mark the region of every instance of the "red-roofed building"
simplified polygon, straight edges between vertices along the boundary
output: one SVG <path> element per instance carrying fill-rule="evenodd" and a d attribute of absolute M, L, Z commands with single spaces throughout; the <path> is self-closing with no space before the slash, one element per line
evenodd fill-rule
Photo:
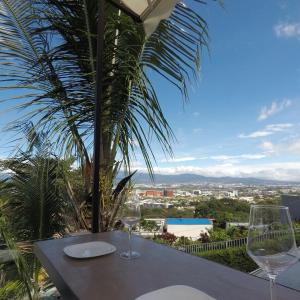
<path fill-rule="evenodd" d="M 147 192 L 146 190 L 145 196 L 148 197 L 161 197 L 163 196 L 163 192 L 162 191 L 154 190 L 148 190 Z"/>

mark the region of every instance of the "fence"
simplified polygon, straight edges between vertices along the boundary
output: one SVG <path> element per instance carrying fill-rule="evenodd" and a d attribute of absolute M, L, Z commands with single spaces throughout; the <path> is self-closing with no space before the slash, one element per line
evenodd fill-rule
<path fill-rule="evenodd" d="M 247 237 L 245 238 L 233 240 L 222 241 L 207 243 L 199 243 L 176 247 L 179 250 L 188 253 L 197 253 L 205 251 L 223 249 L 231 247 L 239 247 L 247 243 Z"/>
<path fill-rule="evenodd" d="M 248 239 L 247 237 L 244 238 L 232 240 L 222 241 L 207 243 L 198 243 L 187 245 L 177 246 L 176 249 L 188 253 L 196 253 L 213 250 L 219 250 L 229 248 L 240 247 L 246 244 Z M 296 228 L 298 229 L 295 229 L 295 233 L 300 233 L 300 228 Z"/>

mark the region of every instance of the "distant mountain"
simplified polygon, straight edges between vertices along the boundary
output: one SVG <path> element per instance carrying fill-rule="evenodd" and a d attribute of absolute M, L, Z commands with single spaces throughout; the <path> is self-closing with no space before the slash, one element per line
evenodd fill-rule
<path fill-rule="evenodd" d="M 290 181 L 284 181 L 264 179 L 248 177 L 249 178 L 231 177 L 207 177 L 202 175 L 192 174 L 184 174 L 172 175 L 156 174 L 154 182 L 152 181 L 147 173 L 143 173 L 137 172 L 133 177 L 133 181 L 135 184 L 154 185 L 189 185 L 200 184 L 198 185 L 211 184 L 221 185 L 224 184 L 240 184 L 249 186 L 250 185 L 263 186 L 278 185 L 285 185 L 300 184 L 300 182 Z M 10 178 L 11 174 L 7 172 L 0 172 L 0 180 Z M 116 182 L 119 182 L 126 175 L 121 172 L 117 177 Z"/>
<path fill-rule="evenodd" d="M 249 177 L 249 178 L 225 177 L 208 177 L 200 175 L 192 174 L 165 175 L 161 174 L 156 174 L 154 184 L 210 184 L 208 183 L 215 184 L 232 184 L 255 185 L 274 185 L 291 184 L 295 184 L 300 182 L 293 182 L 273 180 L 254 178 Z M 147 173 L 137 173 L 133 179 L 134 183 L 139 184 L 149 184 L 149 185 L 153 184 L 149 177 Z"/>

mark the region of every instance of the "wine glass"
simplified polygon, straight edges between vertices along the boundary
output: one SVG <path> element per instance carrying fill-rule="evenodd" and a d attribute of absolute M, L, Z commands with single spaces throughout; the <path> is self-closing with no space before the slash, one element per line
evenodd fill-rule
<path fill-rule="evenodd" d="M 247 248 L 247 252 L 252 259 L 267 273 L 270 283 L 270 294 L 271 300 L 275 300 L 276 298 L 275 282 L 277 275 L 298 261 L 294 232 L 290 216 L 288 207 L 272 205 L 251 205 L 250 214 Z"/>
<path fill-rule="evenodd" d="M 140 253 L 137 252 L 132 250 L 132 229 L 134 225 L 138 223 L 141 217 L 140 204 L 137 195 L 131 195 L 126 203 L 121 207 L 120 214 L 122 223 L 127 227 L 128 227 L 129 235 L 129 250 L 121 253 L 119 257 L 130 260 L 133 259 L 140 257 Z"/>

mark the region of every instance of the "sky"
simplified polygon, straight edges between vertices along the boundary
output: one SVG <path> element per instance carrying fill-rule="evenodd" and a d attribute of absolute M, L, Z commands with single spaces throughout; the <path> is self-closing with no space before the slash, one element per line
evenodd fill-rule
<path fill-rule="evenodd" d="M 198 11 L 208 23 L 210 38 L 210 53 L 204 52 L 202 56 L 202 67 L 199 81 L 189 86 L 189 103 L 183 105 L 181 97 L 175 89 L 160 79 L 154 79 L 161 105 L 177 139 L 173 145 L 174 159 L 166 157 L 157 145 L 152 143 L 157 161 L 154 168 L 157 173 L 166 174 L 192 173 L 210 176 L 227 176 L 248 177 L 300 181 L 300 0 L 253 0 L 249 1 L 233 0 L 224 0 L 224 8 L 213 1 L 208 1 L 207 5 L 194 6 L 190 0 L 184 2 Z M 134 166 L 143 171 L 144 165 L 141 158 L 138 154 Z"/>
<path fill-rule="evenodd" d="M 300 0 L 224 0 L 224 7 L 219 6 L 218 1 L 207 0 L 207 5 L 195 5 L 194 0 L 185 0 L 185 4 L 196 10 L 208 23 L 210 39 L 210 53 L 203 51 L 201 72 L 198 81 L 189 86 L 189 103 L 183 104 L 181 96 L 176 89 L 160 78 L 153 79 L 163 111 L 173 130 L 177 139 L 173 146 L 174 158 L 166 157 L 155 141 L 150 141 L 156 157 L 154 167 L 155 173 L 166 174 L 191 173 L 217 177 L 222 176 L 248 177 L 300 181 Z M 0 157 L 7 157 L 15 146 L 11 133 L 2 132 L 0 138 Z M 17 118 L 16 112 L 1 111 L 0 126 L 6 125 L 8 121 Z M 138 149 L 132 166 L 140 171 L 147 170 Z"/>

